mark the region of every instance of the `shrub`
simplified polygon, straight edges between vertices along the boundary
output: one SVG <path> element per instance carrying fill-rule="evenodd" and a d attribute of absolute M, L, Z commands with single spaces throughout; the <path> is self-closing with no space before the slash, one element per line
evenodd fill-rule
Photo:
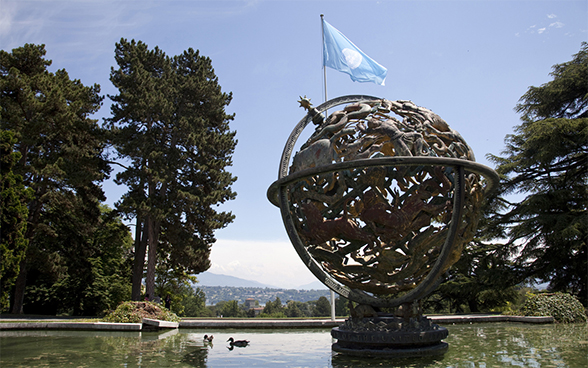
<path fill-rule="evenodd" d="M 528 316 L 552 316 L 556 321 L 565 323 L 582 322 L 586 322 L 586 314 L 583 306 L 576 297 L 565 293 L 545 293 L 535 295 L 531 294 L 527 299 L 521 310 L 522 314 Z"/>
<path fill-rule="evenodd" d="M 261 312 L 258 318 L 267 318 L 276 319 L 283 318 L 287 318 L 287 315 L 283 312 L 279 311 L 281 312 L 276 312 L 269 314 Z"/>
<path fill-rule="evenodd" d="M 141 323 L 143 318 L 147 318 L 168 321 L 175 322 L 179 322 L 180 318 L 172 312 L 152 302 L 143 302 L 130 301 L 121 303 L 114 311 L 107 314 L 102 320 L 106 322 L 127 323 Z"/>

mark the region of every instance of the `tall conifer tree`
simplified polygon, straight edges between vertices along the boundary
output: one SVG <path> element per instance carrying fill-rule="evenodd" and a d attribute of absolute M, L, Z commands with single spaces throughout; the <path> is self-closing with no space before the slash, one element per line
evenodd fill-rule
<path fill-rule="evenodd" d="M 27 227 L 28 208 L 27 203 L 32 197 L 32 189 L 24 187 L 21 176 L 13 173 L 12 168 L 20 158 L 20 153 L 14 151 L 13 147 L 16 143 L 14 133 L 8 130 L 1 130 L 0 135 L 0 227 L 1 231 L 0 252 L 0 312 L 9 308 L 9 294 L 20 271 L 20 264 L 25 257 L 28 241 L 25 236 Z"/>
<path fill-rule="evenodd" d="M 515 109 L 522 114 L 522 124 L 514 128 L 516 133 L 506 136 L 506 148 L 502 153 L 504 157 L 489 155 L 490 159 L 498 164 L 497 170 L 502 176 L 502 194 L 522 194 L 525 198 L 519 203 L 505 203 L 504 211 L 498 214 L 490 221 L 490 225 L 503 230 L 501 235 L 509 239 L 506 245 L 510 250 L 523 277 L 535 278 L 548 283 L 552 290 L 570 292 L 580 297 L 583 303 L 587 302 L 588 253 L 587 249 L 588 225 L 588 43 L 583 43 L 581 49 L 571 61 L 553 66 L 553 80 L 538 87 L 530 87 L 522 97 Z"/>
<path fill-rule="evenodd" d="M 215 242 L 214 231 L 228 225 L 235 217 L 230 213 L 216 211 L 213 206 L 234 198 L 236 194 L 231 189 L 231 185 L 236 179 L 225 169 L 232 164 L 231 158 L 236 144 L 235 133 L 229 130 L 229 122 L 234 118 L 225 111 L 233 96 L 222 92 L 210 60 L 191 49 L 176 57 L 169 58 L 157 47 L 150 51 L 145 43 L 123 40 L 116 44 L 115 57 L 119 68 L 111 70 L 111 80 L 120 93 L 110 97 L 113 101 L 112 116 L 108 121 L 113 132 L 112 141 L 120 157 L 130 163 L 117 177 L 117 182 L 128 186 L 129 190 L 118 204 L 118 208 L 129 216 L 136 218 L 135 261 L 133 280 L 133 299 L 139 299 L 144 258 L 147 251 L 146 293 L 154 297 L 155 273 L 158 257 L 165 257 L 166 263 L 188 273 L 199 273 L 209 268 L 210 247 Z"/>
<path fill-rule="evenodd" d="M 67 72 L 62 69 L 53 73 L 48 71 L 51 61 L 44 59 L 45 51 L 44 45 L 27 44 L 9 53 L 0 49 L 0 98 L 1 114 L 0 125 L 2 129 L 14 132 L 17 141 L 13 148 L 20 153 L 20 158 L 13 168 L 14 173 L 22 177 L 24 186 L 33 190 L 35 196 L 28 204 L 28 224 L 25 237 L 29 241 L 27 255 L 21 263 L 14 294 L 13 313 L 23 313 L 23 304 L 30 260 L 35 253 L 43 253 L 45 236 L 54 234 L 51 223 L 43 223 L 49 202 L 53 207 L 68 208 L 81 201 L 85 207 L 86 221 L 98 221 L 100 213 L 99 202 L 104 199 L 104 194 L 98 183 L 106 178 L 110 170 L 102 155 L 105 141 L 104 135 L 96 120 L 89 117 L 100 108 L 103 97 L 99 96 L 100 88 L 96 83 L 90 87 L 85 86 L 78 80 L 71 80 Z"/>

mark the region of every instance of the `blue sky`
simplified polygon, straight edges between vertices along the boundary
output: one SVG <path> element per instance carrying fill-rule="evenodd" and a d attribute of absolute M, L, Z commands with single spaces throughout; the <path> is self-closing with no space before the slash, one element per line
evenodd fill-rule
<path fill-rule="evenodd" d="M 212 247 L 212 271 L 284 287 L 292 287 L 312 282 L 314 278 L 299 259 L 289 242 L 277 208 L 266 200 L 266 189 L 277 177 L 279 160 L 287 137 L 304 114 L 296 100 L 306 94 L 316 106 L 324 101 L 320 14 L 367 54 L 389 70 L 385 86 L 352 82 L 348 75 L 327 68 L 328 98 L 351 94 L 366 94 L 394 100 L 407 99 L 432 110 L 443 118 L 466 139 L 475 152 L 477 161 L 492 167 L 485 158 L 488 153 L 499 154 L 504 147 L 504 139 L 520 121 L 513 108 L 529 86 L 538 86 L 551 80 L 549 74 L 554 64 L 569 61 L 588 37 L 588 2 L 584 0 L 530 1 L 344 1 L 262 1 L 186 1 L 0 0 L 0 47 L 7 51 L 30 43 L 46 45 L 47 58 L 54 61 L 49 70 L 66 69 L 72 78 L 79 79 L 86 85 L 99 84 L 104 95 L 118 93 L 109 80 L 110 67 L 115 67 L 114 46 L 121 38 L 140 40 L 173 56 L 191 47 L 210 57 L 224 92 L 234 93 L 228 112 L 237 114 L 232 125 L 239 141 L 230 171 L 239 178 L 234 187 L 238 198 L 221 207 L 236 214 L 236 222 L 217 232 L 217 243 Z M 104 183 L 110 206 L 126 191 L 112 183 Z M 102 119 L 110 114 L 107 98 L 96 118 Z"/>

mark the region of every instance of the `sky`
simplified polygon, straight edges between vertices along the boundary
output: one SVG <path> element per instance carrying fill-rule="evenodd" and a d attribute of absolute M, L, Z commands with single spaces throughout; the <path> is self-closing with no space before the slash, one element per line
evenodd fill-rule
<path fill-rule="evenodd" d="M 171 57 L 191 48 L 210 58 L 223 92 L 232 92 L 233 99 L 226 112 L 236 114 L 230 128 L 237 132 L 238 142 L 229 171 L 239 178 L 233 186 L 237 198 L 219 207 L 236 215 L 235 222 L 216 232 L 217 242 L 212 246 L 210 272 L 239 277 L 281 287 L 296 287 L 316 280 L 297 255 L 287 236 L 278 209 L 267 200 L 266 189 L 277 179 L 279 162 L 287 138 L 305 112 L 296 101 L 306 95 L 316 106 L 325 101 L 320 14 L 369 56 L 388 69 L 385 86 L 353 82 L 346 74 L 327 68 L 327 98 L 353 94 L 365 94 L 393 100 L 409 100 L 438 114 L 473 147 L 477 162 L 495 168 L 486 158 L 487 154 L 499 155 L 504 148 L 504 139 L 521 120 L 514 108 L 528 88 L 550 82 L 553 65 L 570 61 L 588 38 L 588 1 L 560 0 L 492 1 L 488 0 L 436 1 L 333 0 L 329 1 L 256 0 L 246 1 L 216 0 L 212 1 L 86 0 L 57 1 L 49 0 L 0 0 L 0 48 L 8 52 L 27 43 L 45 44 L 48 59 L 53 61 L 49 71 L 65 69 L 72 79 L 78 79 L 85 85 L 100 84 L 102 96 L 118 94 L 109 80 L 111 67 L 116 67 L 114 56 L 115 43 L 122 39 L 142 41 L 151 49 L 157 46 Z M 109 180 L 103 184 L 111 208 L 126 190 Z M 110 116 L 110 101 L 106 97 L 103 108 L 93 117 L 100 120 Z"/>

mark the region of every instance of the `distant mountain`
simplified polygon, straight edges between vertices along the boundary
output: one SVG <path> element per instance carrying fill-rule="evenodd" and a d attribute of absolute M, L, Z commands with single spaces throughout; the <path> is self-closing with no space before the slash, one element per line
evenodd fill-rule
<path fill-rule="evenodd" d="M 257 282 L 257 281 L 243 279 L 236 277 L 226 275 L 210 273 L 211 272 L 205 272 L 200 274 L 196 275 L 198 282 L 195 286 L 197 287 L 202 286 L 209 286 L 232 287 L 245 287 L 268 288 L 278 288 L 278 287 Z"/>
<path fill-rule="evenodd" d="M 203 286 L 238 287 L 272 288 L 273 289 L 285 289 L 278 286 L 265 284 L 259 282 L 221 274 L 217 274 L 209 272 L 206 272 L 196 275 L 198 282 L 195 287 Z M 288 289 L 301 290 L 327 290 L 327 287 L 319 281 L 316 280 L 311 283 Z"/>
<path fill-rule="evenodd" d="M 295 289 L 302 290 L 326 290 L 328 289 L 324 284 L 317 280 L 311 283 L 299 286 Z"/>

